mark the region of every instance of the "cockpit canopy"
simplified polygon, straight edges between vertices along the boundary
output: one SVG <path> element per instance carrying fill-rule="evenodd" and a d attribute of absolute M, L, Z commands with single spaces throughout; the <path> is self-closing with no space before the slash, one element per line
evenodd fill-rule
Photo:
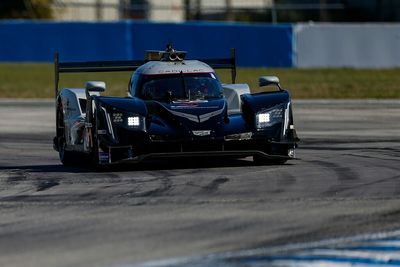
<path fill-rule="evenodd" d="M 217 99 L 222 97 L 222 88 L 220 82 L 214 73 L 184 73 L 173 74 L 147 75 L 143 74 L 138 77 L 135 90 L 136 94 L 136 97 L 146 100 L 154 100 L 162 102 L 183 101 L 204 100 Z"/>

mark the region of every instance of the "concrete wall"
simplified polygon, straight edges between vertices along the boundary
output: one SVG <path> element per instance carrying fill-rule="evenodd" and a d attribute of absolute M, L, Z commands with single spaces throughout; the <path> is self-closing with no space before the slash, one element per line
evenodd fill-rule
<path fill-rule="evenodd" d="M 310 68 L 325 67 L 323 68 L 336 67 L 371 68 L 385 68 L 400 67 L 400 24 L 298 24 L 294 26 L 295 38 L 295 50 L 296 55 L 295 66 L 302 68 Z"/>

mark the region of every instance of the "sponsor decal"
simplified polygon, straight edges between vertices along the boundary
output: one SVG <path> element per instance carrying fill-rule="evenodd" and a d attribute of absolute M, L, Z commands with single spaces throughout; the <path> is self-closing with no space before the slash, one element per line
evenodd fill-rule
<path fill-rule="evenodd" d="M 173 115 L 185 118 L 191 121 L 195 122 L 200 123 L 204 122 L 208 120 L 212 117 L 222 114 L 222 111 L 223 113 L 225 106 L 225 102 L 223 106 L 221 109 L 211 112 L 200 115 L 196 115 L 180 112 L 172 110 L 169 110 Z"/>
<path fill-rule="evenodd" d="M 175 106 L 171 106 L 171 109 L 193 109 L 191 108 L 198 109 L 214 109 L 219 107 L 217 106 L 207 106 L 201 107 L 203 106 L 199 106 L 196 104 L 192 104 L 194 105 L 185 105 Z"/>
<path fill-rule="evenodd" d="M 157 73 L 162 74 L 163 74 L 174 73 L 172 74 L 178 73 L 178 74 L 182 72 L 183 73 L 201 73 L 205 72 L 205 69 L 168 69 L 164 70 L 161 70 Z"/>
<path fill-rule="evenodd" d="M 109 160 L 109 154 L 106 152 L 99 152 L 99 160 L 101 163 L 108 162 Z"/>
<path fill-rule="evenodd" d="M 193 135 L 198 136 L 209 136 L 211 134 L 211 130 L 194 130 L 196 131 L 192 131 Z"/>

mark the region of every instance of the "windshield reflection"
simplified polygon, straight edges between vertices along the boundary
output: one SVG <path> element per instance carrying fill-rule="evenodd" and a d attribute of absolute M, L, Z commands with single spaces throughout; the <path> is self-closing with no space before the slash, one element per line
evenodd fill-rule
<path fill-rule="evenodd" d="M 155 75 L 143 75 L 141 83 L 141 93 L 143 98 L 149 100 L 165 101 L 168 102 L 189 100 L 187 101 L 200 100 L 208 100 L 222 97 L 222 89 L 219 81 L 213 73 L 205 73 L 187 74 L 179 73 L 181 74 Z"/>

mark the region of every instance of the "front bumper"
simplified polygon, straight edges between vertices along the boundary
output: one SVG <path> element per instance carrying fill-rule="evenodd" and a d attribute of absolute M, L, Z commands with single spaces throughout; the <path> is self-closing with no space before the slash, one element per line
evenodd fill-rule
<path fill-rule="evenodd" d="M 171 158 L 177 158 L 186 157 L 184 158 L 193 157 L 240 157 L 255 156 L 259 156 L 263 157 L 267 159 L 276 160 L 285 160 L 296 159 L 288 156 L 276 155 L 272 155 L 265 153 L 261 151 L 253 150 L 233 150 L 231 151 L 209 151 L 187 152 L 183 152 L 161 153 L 151 153 L 139 156 L 132 158 L 123 159 L 112 163 L 124 163 L 128 162 L 137 163 L 146 160 L 154 159 Z"/>
<path fill-rule="evenodd" d="M 294 153 L 292 153 L 297 145 L 295 142 L 271 142 L 263 140 L 239 140 L 235 141 L 213 140 L 192 140 L 188 141 L 160 142 L 150 142 L 139 145 L 115 146 L 102 144 L 99 153 L 100 164 L 109 164 L 130 162 L 135 163 L 151 159 L 174 158 L 187 157 L 185 158 L 196 157 L 238 157 L 257 156 L 273 160 L 287 160 L 294 159 Z"/>

